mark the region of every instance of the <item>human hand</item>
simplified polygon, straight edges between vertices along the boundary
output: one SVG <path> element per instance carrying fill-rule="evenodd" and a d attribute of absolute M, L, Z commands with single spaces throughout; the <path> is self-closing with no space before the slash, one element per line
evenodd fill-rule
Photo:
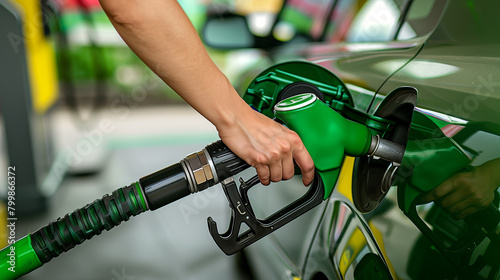
<path fill-rule="evenodd" d="M 418 204 L 424 204 L 433 201 L 451 214 L 455 219 L 462 219 L 487 207 L 493 201 L 495 192 L 499 185 L 497 164 L 500 164 L 500 160 L 496 159 L 486 163 L 473 169 L 472 171 L 455 174 L 432 190 L 421 195 L 417 201 Z"/>
<path fill-rule="evenodd" d="M 231 124 L 217 127 L 221 140 L 237 155 L 255 168 L 262 184 L 267 185 L 271 182 L 277 182 L 281 180 L 287 180 L 293 177 L 294 173 L 294 160 L 301 170 L 303 177 L 303 184 L 307 186 L 312 182 L 314 175 L 314 162 L 297 134 L 284 126 L 253 110 L 248 106 L 244 106 L 247 108 L 241 108 L 238 114 Z"/>

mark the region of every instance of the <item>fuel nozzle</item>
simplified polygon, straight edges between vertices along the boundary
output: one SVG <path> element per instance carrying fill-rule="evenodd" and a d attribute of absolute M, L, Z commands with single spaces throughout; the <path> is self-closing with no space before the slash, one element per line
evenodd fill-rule
<path fill-rule="evenodd" d="M 309 93 L 303 93 L 282 101 L 275 106 L 275 116 L 291 129 L 298 133 L 314 161 L 326 189 L 325 198 L 329 196 L 337 180 L 344 155 L 357 157 L 366 155 L 380 158 L 398 165 L 402 162 L 405 147 L 372 134 L 366 125 L 346 119 L 340 114 L 318 99 L 316 95 Z"/>
<path fill-rule="evenodd" d="M 403 159 L 405 148 L 404 146 L 399 144 L 382 138 L 378 135 L 371 135 L 371 141 L 369 149 L 367 154 L 370 156 L 375 156 L 390 162 L 398 166 L 400 165 Z"/>

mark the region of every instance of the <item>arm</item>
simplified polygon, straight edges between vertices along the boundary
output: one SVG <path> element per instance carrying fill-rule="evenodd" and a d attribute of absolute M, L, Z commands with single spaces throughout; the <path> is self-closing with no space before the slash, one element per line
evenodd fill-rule
<path fill-rule="evenodd" d="M 460 219 L 466 217 L 487 207 L 493 201 L 495 191 L 500 185 L 500 159 L 494 159 L 474 168 L 472 171 L 455 174 L 432 190 L 422 195 L 419 199 L 419 203 L 426 203 L 434 201 L 455 217 Z"/>
<path fill-rule="evenodd" d="M 271 181 L 275 182 L 284 179 L 290 179 L 294 173 L 294 159 L 302 172 L 304 185 L 310 184 L 313 178 L 314 166 L 312 159 L 297 134 L 272 120 L 252 110 L 240 97 L 225 76 L 211 60 L 194 28 L 176 0 L 100 0 L 101 5 L 116 29 L 131 49 L 166 83 L 195 109 L 211 122 L 217 129 L 220 137 L 230 149 L 256 169 L 262 183 L 266 185 Z"/>

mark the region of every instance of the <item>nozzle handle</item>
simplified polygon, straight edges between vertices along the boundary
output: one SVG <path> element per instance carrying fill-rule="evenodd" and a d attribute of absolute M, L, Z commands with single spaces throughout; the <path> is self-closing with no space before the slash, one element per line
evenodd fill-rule
<path fill-rule="evenodd" d="M 294 220 L 298 217 L 320 204 L 323 200 L 325 190 L 322 179 L 316 171 L 314 180 L 306 194 L 284 207 L 265 219 L 258 219 L 254 214 L 247 193 L 249 189 L 259 183 L 257 175 L 246 182 L 242 182 L 239 191 L 232 177 L 223 181 L 222 186 L 228 200 L 231 210 L 231 215 L 229 228 L 225 233 L 219 234 L 217 227 L 217 223 L 209 216 L 207 220 L 210 233 L 218 246 L 226 255 L 231 255 L 250 245 L 273 232 L 279 228 Z M 239 232 L 242 224 L 247 225 L 249 229 L 242 233 Z"/>
<path fill-rule="evenodd" d="M 215 173 L 217 178 L 216 183 L 220 182 L 237 174 L 250 167 L 250 165 L 240 158 L 229 149 L 222 141 L 223 140 L 219 140 L 205 147 L 209 157 L 212 162 L 215 169 Z"/>

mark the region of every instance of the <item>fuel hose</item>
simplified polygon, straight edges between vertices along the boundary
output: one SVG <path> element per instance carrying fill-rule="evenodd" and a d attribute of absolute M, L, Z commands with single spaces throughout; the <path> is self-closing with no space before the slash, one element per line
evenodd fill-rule
<path fill-rule="evenodd" d="M 36 269 L 54 258 L 106 230 L 107 231 L 132 217 L 149 210 L 154 210 L 186 196 L 206 189 L 246 169 L 249 165 L 230 151 L 223 142 L 220 140 L 207 146 L 203 150 L 188 156 L 179 162 L 142 178 L 128 186 L 122 187 L 103 197 L 54 221 L 32 233 L 11 244 L 0 251 L 0 279 L 15 279 Z"/>

